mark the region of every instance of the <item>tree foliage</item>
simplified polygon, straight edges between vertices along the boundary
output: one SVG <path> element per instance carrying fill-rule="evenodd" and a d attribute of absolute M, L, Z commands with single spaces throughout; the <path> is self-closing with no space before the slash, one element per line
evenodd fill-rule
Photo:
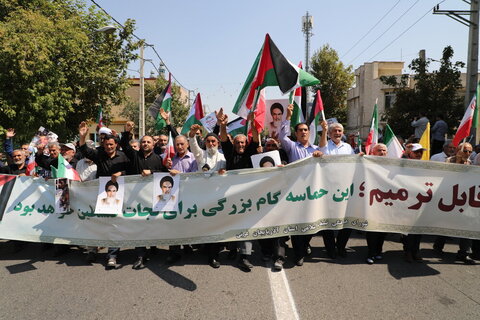
<path fill-rule="evenodd" d="M 464 63 L 457 61 L 452 63 L 452 59 L 454 52 L 451 46 L 446 46 L 443 51 L 439 70 L 431 72 L 428 69 L 431 59 L 424 60 L 419 58 L 412 60 L 409 67 L 414 73 L 413 78 L 414 84 L 412 89 L 408 84 L 412 77 L 407 74 L 397 77 L 398 76 L 381 77 L 382 83 L 395 87 L 396 98 L 393 107 L 385 111 L 384 117 L 387 122 L 394 125 L 394 132 L 404 137 L 412 135 L 413 129 L 410 124 L 414 117 L 418 117 L 419 113 L 425 113 L 432 123 L 436 115 L 441 114 L 449 126 L 452 134 L 455 126 L 458 125 L 458 120 L 462 118 L 464 112 L 463 97 L 458 95 L 458 91 L 462 86 L 460 77 L 461 73 L 460 69 L 464 67 Z"/>
<path fill-rule="evenodd" d="M 324 105 L 325 111 L 327 117 L 336 117 L 339 122 L 346 122 L 347 116 L 347 90 L 353 85 L 354 79 L 354 75 L 352 70 L 352 66 L 345 66 L 340 60 L 337 52 L 327 44 L 315 52 L 311 59 L 311 67 L 310 71 L 314 76 L 320 80 L 320 84 L 313 87 L 314 91 L 320 90 Z"/>
<path fill-rule="evenodd" d="M 17 129 L 17 137 L 24 140 L 30 139 L 40 124 L 65 139 L 73 137 L 77 132 L 78 124 L 83 120 L 96 118 L 100 104 L 108 115 L 111 105 L 122 103 L 124 93 L 129 84 L 126 74 L 127 65 L 137 57 L 134 52 L 140 43 L 131 40 L 135 22 L 128 20 L 114 33 L 107 34 L 95 31 L 111 23 L 106 15 L 92 7 L 86 7 L 81 0 L 0 0 L 0 111 L 3 115 L 0 121 L 0 132 L 12 126 Z"/>
<path fill-rule="evenodd" d="M 161 93 L 163 89 L 167 86 L 168 81 L 160 77 L 153 83 L 145 83 L 145 133 L 151 135 L 162 133 L 168 135 L 166 128 L 159 132 L 155 131 L 155 119 L 148 114 L 148 109 L 155 99 L 157 95 Z M 172 83 L 172 114 L 171 116 L 172 124 L 175 128 L 182 127 L 189 112 L 188 102 L 181 98 L 180 87 Z M 139 118 L 139 102 L 137 101 L 129 100 L 121 113 L 122 116 L 138 124 Z"/>

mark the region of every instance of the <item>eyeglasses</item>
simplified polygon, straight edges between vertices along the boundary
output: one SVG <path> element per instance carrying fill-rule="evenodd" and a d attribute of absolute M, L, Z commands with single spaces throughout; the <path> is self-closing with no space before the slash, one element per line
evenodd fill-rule
<path fill-rule="evenodd" d="M 463 150 L 464 153 L 471 153 L 474 151 L 470 150 Z"/>

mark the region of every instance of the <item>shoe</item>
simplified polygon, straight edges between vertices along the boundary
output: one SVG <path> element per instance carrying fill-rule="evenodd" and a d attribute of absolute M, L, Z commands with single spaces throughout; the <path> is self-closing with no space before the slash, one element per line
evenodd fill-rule
<path fill-rule="evenodd" d="M 467 255 L 463 256 L 459 256 L 457 255 L 456 259 L 457 261 L 461 261 L 468 265 L 472 265 L 476 264 L 475 260 L 474 260 L 470 257 Z"/>
<path fill-rule="evenodd" d="M 92 263 L 96 261 L 96 253 L 92 251 L 91 251 L 87 253 L 86 261 L 89 263 Z"/>
<path fill-rule="evenodd" d="M 246 271 L 250 271 L 253 267 L 253 265 L 249 262 L 248 258 L 244 257 L 239 260 L 238 265 L 239 268 Z"/>
<path fill-rule="evenodd" d="M 279 271 L 281 271 L 283 269 L 283 265 L 284 261 L 280 259 L 277 259 L 274 263 L 274 270 Z"/>
<path fill-rule="evenodd" d="M 381 255 L 377 255 L 373 258 L 376 260 L 382 260 L 383 258 L 383 256 Z"/>
<path fill-rule="evenodd" d="M 294 263 L 298 266 L 303 266 L 304 260 L 304 258 L 299 258 L 301 259 L 299 259 Z"/>
<path fill-rule="evenodd" d="M 220 267 L 220 263 L 215 259 L 210 259 L 209 262 L 209 264 L 211 267 L 216 269 Z"/>
<path fill-rule="evenodd" d="M 181 255 L 177 253 L 171 252 L 169 252 L 168 257 L 167 255 L 166 261 L 168 264 L 172 264 L 180 260 L 181 259 Z"/>
<path fill-rule="evenodd" d="M 367 264 L 371 265 L 374 264 L 374 257 L 369 258 L 371 257 L 367 258 L 366 260 Z"/>
<path fill-rule="evenodd" d="M 312 250 L 310 245 L 308 245 L 306 251 L 306 255 L 309 256 L 312 254 Z"/>
<path fill-rule="evenodd" d="M 413 257 L 411 252 L 405 252 L 405 256 L 404 258 L 406 262 L 411 263 L 414 261 Z"/>
<path fill-rule="evenodd" d="M 107 266 L 106 264 L 107 269 L 112 269 L 116 268 L 117 262 L 116 263 L 116 258 L 112 257 L 110 257 L 107 261 Z"/>
<path fill-rule="evenodd" d="M 234 260 L 236 258 L 237 254 L 237 250 L 236 249 L 232 249 L 234 250 L 230 250 L 228 253 L 227 258 L 229 260 Z"/>
<path fill-rule="evenodd" d="M 145 267 L 144 262 L 144 258 L 142 257 L 138 257 L 134 264 L 132 265 L 132 269 L 133 269 L 137 270 L 142 268 Z"/>

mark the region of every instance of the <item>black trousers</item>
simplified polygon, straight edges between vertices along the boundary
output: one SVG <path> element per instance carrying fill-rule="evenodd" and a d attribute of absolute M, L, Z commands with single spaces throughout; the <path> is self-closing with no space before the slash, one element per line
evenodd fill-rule
<path fill-rule="evenodd" d="M 288 237 L 278 237 L 280 238 L 262 239 L 258 240 L 261 248 L 262 254 L 265 256 L 272 256 L 274 260 L 280 259 L 284 261 L 285 261 L 286 255 L 285 256 L 286 241 L 288 241 Z M 305 248 L 305 253 L 306 251 L 306 246 Z"/>
<path fill-rule="evenodd" d="M 326 249 L 329 254 L 334 254 L 335 252 L 335 247 L 336 247 L 340 250 L 344 250 L 351 234 L 352 230 L 353 229 L 346 228 L 339 230 L 335 241 L 335 234 L 334 230 L 327 230 L 319 231 L 323 238 L 324 242 L 324 244 Z"/>
<path fill-rule="evenodd" d="M 382 254 L 384 241 L 386 236 L 386 233 L 382 232 L 366 232 L 366 238 L 368 249 L 368 256 L 369 258 L 377 256 Z"/>
<path fill-rule="evenodd" d="M 291 236 L 291 240 L 296 260 L 299 260 L 305 257 L 307 253 L 307 249 L 312 238 L 312 235 L 298 235 L 294 236 Z"/>
<path fill-rule="evenodd" d="M 414 255 L 418 254 L 420 249 L 421 235 L 415 234 L 410 234 L 405 237 L 404 248 L 406 252 L 411 252 L 413 256 Z"/>

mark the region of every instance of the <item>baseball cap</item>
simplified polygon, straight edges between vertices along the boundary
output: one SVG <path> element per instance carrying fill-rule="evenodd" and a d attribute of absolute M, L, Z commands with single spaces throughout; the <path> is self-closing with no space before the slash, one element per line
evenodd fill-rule
<path fill-rule="evenodd" d="M 418 143 L 414 143 L 413 145 L 412 143 L 412 147 L 411 151 L 413 152 L 423 150 L 421 151 L 425 150 L 426 150 L 426 149 L 422 147 L 422 145 Z"/>

